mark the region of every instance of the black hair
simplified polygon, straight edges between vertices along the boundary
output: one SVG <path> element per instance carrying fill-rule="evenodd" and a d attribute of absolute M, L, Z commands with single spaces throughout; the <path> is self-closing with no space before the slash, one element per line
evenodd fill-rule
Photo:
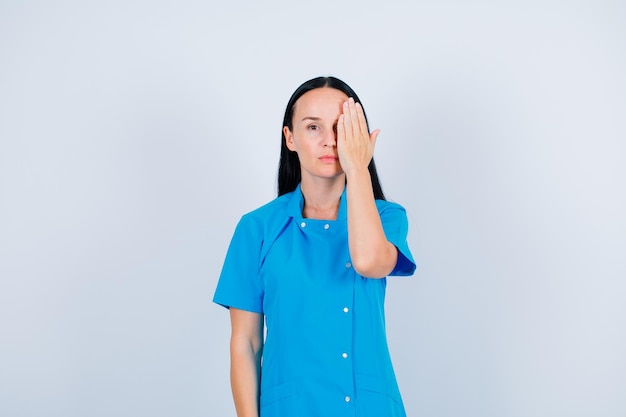
<path fill-rule="evenodd" d="M 314 89 L 327 87 L 339 90 L 360 103 L 360 99 L 351 87 L 341 80 L 331 76 L 326 77 L 318 77 L 305 82 L 295 90 L 288 102 L 285 113 L 282 127 L 287 126 L 289 130 L 293 130 L 293 121 L 292 123 L 295 102 L 304 94 Z M 288 149 L 286 145 L 286 140 L 283 129 L 281 129 L 281 150 L 278 174 L 278 195 L 280 196 L 295 190 L 298 184 L 301 180 L 301 168 L 299 159 L 297 153 Z M 380 184 L 373 157 L 368 166 L 372 184 L 375 199 L 386 200 Z M 368 118 L 365 116 L 366 124 Z"/>

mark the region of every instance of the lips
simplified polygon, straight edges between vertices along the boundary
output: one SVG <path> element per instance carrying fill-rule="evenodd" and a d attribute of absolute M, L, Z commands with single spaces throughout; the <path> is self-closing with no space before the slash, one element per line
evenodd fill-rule
<path fill-rule="evenodd" d="M 319 156 L 319 160 L 326 163 L 333 163 L 338 161 L 338 159 L 336 156 L 332 155 L 325 155 L 320 157 Z"/>

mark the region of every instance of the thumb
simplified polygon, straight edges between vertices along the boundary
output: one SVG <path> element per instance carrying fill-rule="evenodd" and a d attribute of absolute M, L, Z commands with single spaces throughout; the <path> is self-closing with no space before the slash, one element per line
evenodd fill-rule
<path fill-rule="evenodd" d="M 371 133 L 370 136 L 370 140 L 373 146 L 374 145 L 376 144 L 376 141 L 380 132 L 380 129 L 377 129 Z"/>

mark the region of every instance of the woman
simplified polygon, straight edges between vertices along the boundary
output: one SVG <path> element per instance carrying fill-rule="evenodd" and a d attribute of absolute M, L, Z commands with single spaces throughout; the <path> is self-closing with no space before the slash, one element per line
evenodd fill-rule
<path fill-rule="evenodd" d="M 238 417 L 321 417 L 350 416 L 393 417 L 405 415 L 386 343 L 384 316 L 385 277 L 389 275 L 412 275 L 416 267 L 407 244 L 407 218 L 402 206 L 385 201 L 373 160 L 374 147 L 379 131 L 369 132 L 364 111 L 355 92 L 345 82 L 333 77 L 320 77 L 305 82 L 294 93 L 288 103 L 283 124 L 278 184 L 278 198 L 241 218 L 233 235 L 213 301 L 231 309 L 231 385 Z"/>

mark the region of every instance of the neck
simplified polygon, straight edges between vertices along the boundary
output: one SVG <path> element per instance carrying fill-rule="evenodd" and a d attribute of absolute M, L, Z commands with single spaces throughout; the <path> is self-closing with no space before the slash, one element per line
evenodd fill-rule
<path fill-rule="evenodd" d="M 338 214 L 341 196 L 345 187 L 345 176 L 342 175 L 331 180 L 323 180 L 317 181 L 313 180 L 307 181 L 303 180 L 301 184 L 301 189 L 304 199 L 303 217 L 324 220 L 335 220 Z"/>

